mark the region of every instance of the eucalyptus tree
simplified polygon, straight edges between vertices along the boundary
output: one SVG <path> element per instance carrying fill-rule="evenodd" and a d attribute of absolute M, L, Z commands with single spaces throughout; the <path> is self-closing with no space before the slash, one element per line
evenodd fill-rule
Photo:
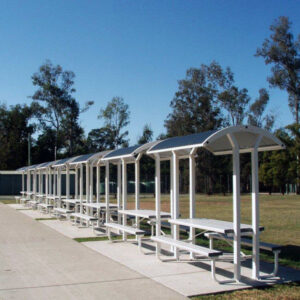
<path fill-rule="evenodd" d="M 224 124 L 224 118 L 218 100 L 218 94 L 222 88 L 221 85 L 225 85 L 227 80 L 223 75 L 223 71 L 218 63 L 213 62 L 209 65 L 201 65 L 200 68 L 191 68 L 187 70 L 185 78 L 178 81 L 178 89 L 170 104 L 171 112 L 167 117 L 164 124 L 167 131 L 167 136 L 178 136 L 196 133 L 219 128 Z M 225 175 L 226 171 L 226 167 L 220 168 L 222 157 L 215 158 L 207 151 L 199 150 L 196 162 L 198 171 L 197 190 L 203 192 L 212 193 L 214 187 L 219 180 L 221 176 Z M 183 161 L 181 167 L 183 176 L 181 176 L 181 190 L 187 192 L 188 190 L 188 173 L 187 162 Z"/>
<path fill-rule="evenodd" d="M 68 110 L 73 99 L 71 95 L 75 92 L 74 83 L 75 74 L 71 71 L 64 71 L 62 67 L 59 65 L 54 66 L 50 61 L 46 61 L 46 63 L 40 66 L 39 71 L 33 74 L 32 79 L 33 85 L 37 87 L 37 89 L 31 97 L 34 101 L 38 102 L 41 107 L 37 116 L 43 129 L 51 129 L 55 132 L 54 153 L 54 158 L 56 160 L 57 152 L 63 145 L 58 143 L 62 128 L 62 124 Z"/>
<path fill-rule="evenodd" d="M 121 146 L 125 146 L 128 145 L 128 130 L 124 130 L 130 122 L 129 118 L 130 116 L 129 106 L 125 103 L 123 98 L 119 97 L 113 97 L 111 101 L 107 105 L 105 109 L 101 109 L 97 119 L 103 120 L 105 130 L 107 134 L 107 138 L 112 142 L 113 148 L 117 148 Z"/>
<path fill-rule="evenodd" d="M 74 98 L 70 99 L 70 100 L 65 112 L 64 118 L 62 120 L 62 128 L 64 140 L 64 144 L 66 149 L 66 151 L 69 156 L 73 156 L 75 154 L 79 154 L 84 146 L 84 131 L 79 122 L 80 113 L 81 114 L 87 111 L 94 103 L 93 101 L 89 101 L 85 103 L 85 105 L 81 108 L 78 102 Z"/>
<path fill-rule="evenodd" d="M 288 94 L 288 103 L 295 118 L 295 122 L 299 124 L 300 87 L 300 33 L 295 41 L 291 28 L 292 24 L 287 17 L 282 16 L 277 19 L 274 22 L 270 27 L 271 34 L 270 38 L 266 38 L 263 43 L 261 48 L 258 48 L 255 55 L 258 57 L 262 57 L 267 65 L 271 65 L 271 76 L 267 78 L 271 86 L 272 87 L 276 87 L 287 92 Z"/>
<path fill-rule="evenodd" d="M 275 120 L 275 116 L 271 113 L 266 113 L 266 109 L 267 105 L 268 104 L 270 99 L 268 91 L 265 89 L 260 89 L 259 92 L 259 96 L 250 106 L 247 114 L 248 116 L 248 124 L 259 127 L 263 128 L 270 131 L 273 127 Z"/>
<path fill-rule="evenodd" d="M 220 68 L 217 63 L 213 62 L 210 66 L 202 65 L 198 68 L 189 68 L 186 73 L 186 78 L 178 81 L 178 90 L 170 104 L 172 111 L 167 117 L 164 124 L 169 136 L 183 135 L 218 128 L 222 125 L 223 119 L 220 108 L 216 105 L 217 101 L 220 72 Z"/>
<path fill-rule="evenodd" d="M 138 139 L 138 144 L 143 144 L 151 142 L 153 138 L 153 130 L 152 130 L 150 125 L 148 124 L 146 124 L 143 129 L 143 133 L 142 134 Z"/>

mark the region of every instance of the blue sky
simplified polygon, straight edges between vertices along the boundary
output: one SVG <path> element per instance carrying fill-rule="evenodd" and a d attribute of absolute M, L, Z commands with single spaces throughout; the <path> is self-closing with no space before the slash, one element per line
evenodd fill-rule
<path fill-rule="evenodd" d="M 131 122 L 128 128 L 130 133 L 130 143 L 134 145 L 145 123 L 151 124 L 155 137 L 164 131 L 163 123 L 170 110 L 169 104 L 177 89 L 177 80 L 184 78 L 186 70 L 190 67 L 197 67 L 215 60 L 223 66 L 230 66 L 235 74 L 237 86 L 247 88 L 254 99 L 261 87 L 269 87 L 266 78 L 269 72 L 262 59 L 254 57 L 255 50 L 269 34 L 269 27 L 275 18 L 282 15 L 288 16 L 293 23 L 293 33 L 300 34 L 300 1 L 294 1 L 187 1 L 141 1 L 73 1 L 45 1 L 25 1 L 1 0 L 0 5 L 0 101 L 7 104 L 30 103 L 29 96 L 35 92 L 30 77 L 47 58 L 55 64 L 60 64 L 65 69 L 74 71 L 76 75 L 76 98 L 82 105 L 88 100 L 94 100 L 95 104 L 91 110 L 81 116 L 81 123 L 87 133 L 91 128 L 99 128 L 101 124 L 97 117 L 99 112 L 113 96 L 122 96 L 131 108 Z M 269 107 L 276 115 L 276 127 L 284 126 L 293 120 L 287 105 L 287 94 L 270 88 L 271 100 Z"/>

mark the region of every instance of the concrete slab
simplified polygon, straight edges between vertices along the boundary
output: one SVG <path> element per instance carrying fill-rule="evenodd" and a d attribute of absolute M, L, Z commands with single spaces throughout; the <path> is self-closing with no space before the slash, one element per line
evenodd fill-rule
<path fill-rule="evenodd" d="M 58 233 L 41 223 L 36 221 L 6 205 L 0 204 L 0 299 L 100 299 L 185 299 L 182 295 L 96 252 Z"/>
<path fill-rule="evenodd" d="M 28 209 L 30 208 L 26 208 L 23 204 L 6 204 L 10 207 L 16 209 Z"/>
<path fill-rule="evenodd" d="M 48 226 L 58 232 L 70 238 L 75 238 L 94 237 L 98 235 L 94 234 L 92 228 L 88 227 L 89 228 L 79 228 L 76 226 L 72 225 L 70 221 L 66 220 L 41 220 L 43 221 L 38 221 Z"/>
<path fill-rule="evenodd" d="M 143 253 L 139 252 L 136 244 L 132 243 L 116 242 L 112 243 L 108 241 L 100 241 L 98 242 L 86 242 L 84 245 L 147 277 L 148 277 L 185 296 L 189 296 L 204 294 L 233 290 L 291 280 L 300 280 L 300 272 L 289 268 L 280 268 L 280 275 L 282 279 L 258 281 L 254 281 L 251 279 L 251 270 L 249 262 L 243 263 L 242 273 L 243 277 L 241 283 L 220 284 L 213 280 L 211 276 L 209 261 L 190 261 L 187 255 L 182 257 L 183 261 L 179 262 L 174 261 L 167 256 L 161 256 L 168 262 L 162 262 L 157 259 L 154 254 L 155 246 L 151 241 L 144 243 Z M 224 281 L 232 278 L 233 274 L 233 264 L 228 262 L 217 262 L 217 272 L 219 280 Z M 261 269 L 265 271 L 271 272 L 272 265 L 263 263 Z M 267 275 L 263 271 L 261 275 Z"/>
<path fill-rule="evenodd" d="M 41 213 L 41 212 L 37 210 L 27 209 L 22 209 L 24 210 L 19 210 L 17 211 L 33 219 L 44 218 L 51 218 L 51 215 L 43 213 Z"/>

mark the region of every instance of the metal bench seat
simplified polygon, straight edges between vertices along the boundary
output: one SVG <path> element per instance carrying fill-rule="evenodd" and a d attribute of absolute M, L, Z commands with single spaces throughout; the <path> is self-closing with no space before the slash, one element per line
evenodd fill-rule
<path fill-rule="evenodd" d="M 81 213 L 74 213 L 74 212 L 70 214 L 70 218 L 73 217 L 74 224 L 76 224 L 78 220 L 80 220 L 80 224 L 82 224 L 83 220 L 85 222 L 87 227 L 88 227 L 90 223 L 97 221 L 98 219 L 97 217 L 88 215 Z"/>
<path fill-rule="evenodd" d="M 158 243 L 161 243 L 176 247 L 177 248 L 191 252 L 202 256 L 209 257 L 218 257 L 223 254 L 221 253 L 223 252 L 219 251 L 200 246 L 185 242 L 186 241 L 174 240 L 173 238 L 164 236 L 154 236 L 150 239 Z"/>
<path fill-rule="evenodd" d="M 282 246 L 270 243 L 262 242 L 259 243 L 259 248 L 263 250 L 273 252 L 274 254 L 274 267 L 273 272 L 269 275 L 272 276 L 276 276 L 276 275 L 278 271 L 278 263 L 279 253 L 281 252 Z M 213 246 L 213 239 L 223 240 L 226 241 L 233 242 L 233 238 L 234 237 L 223 234 L 211 232 L 209 232 L 204 234 L 210 241 L 210 247 L 212 250 Z M 241 244 L 247 246 L 252 247 L 252 240 L 248 238 L 241 238 Z"/>
<path fill-rule="evenodd" d="M 141 249 L 141 240 L 143 236 L 144 236 L 146 232 L 143 230 L 129 226 L 122 225 L 117 223 L 107 223 L 103 224 L 105 225 L 108 231 L 108 236 L 111 241 L 111 229 L 113 229 L 130 234 L 134 235 L 137 237 L 138 247 L 140 251 Z"/>
<path fill-rule="evenodd" d="M 59 218 L 63 216 L 68 217 L 69 214 L 74 212 L 75 211 L 63 208 L 54 208 L 53 211 L 54 216 L 57 218 Z"/>
<path fill-rule="evenodd" d="M 224 254 L 220 251 L 215 250 L 200 246 L 185 242 L 186 241 L 174 240 L 173 238 L 165 236 L 154 236 L 150 238 L 152 240 L 158 244 L 164 244 L 172 246 L 182 250 L 185 250 L 191 253 L 197 254 L 208 258 L 211 260 L 211 271 L 212 277 L 215 281 L 219 282 L 216 277 L 215 272 L 215 259 Z M 158 254 L 158 258 L 160 258 L 159 255 L 159 251 Z"/>

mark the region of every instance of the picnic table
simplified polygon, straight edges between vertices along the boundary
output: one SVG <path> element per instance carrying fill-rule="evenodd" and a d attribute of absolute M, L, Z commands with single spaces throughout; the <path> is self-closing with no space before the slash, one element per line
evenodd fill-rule
<path fill-rule="evenodd" d="M 229 236 L 234 234 L 234 223 L 226 221 L 212 219 L 202 218 L 188 218 L 186 219 L 169 219 L 168 222 L 173 225 L 186 226 L 192 229 L 199 229 L 204 231 L 199 234 L 202 234 L 206 232 L 210 232 L 217 233 Z M 253 235 L 253 229 L 251 225 L 245 224 L 240 224 L 240 232 L 241 236 L 246 235 Z M 236 278 L 238 270 L 237 268 L 234 268 L 234 278 Z M 258 228 L 260 231 L 264 230 L 263 226 Z M 236 249 L 234 249 L 234 255 L 236 255 Z M 175 240 L 174 244 L 177 242 Z"/>
<path fill-rule="evenodd" d="M 138 209 L 136 210 L 119 210 L 118 213 L 123 215 L 135 217 L 136 219 L 136 226 L 138 227 L 140 221 L 145 219 L 150 220 L 151 232 L 152 237 L 154 234 L 154 226 L 156 218 L 156 211 L 154 210 Z M 167 219 L 171 217 L 171 214 L 167 212 L 162 212 L 161 210 L 160 214 L 160 218 L 163 219 Z"/>

